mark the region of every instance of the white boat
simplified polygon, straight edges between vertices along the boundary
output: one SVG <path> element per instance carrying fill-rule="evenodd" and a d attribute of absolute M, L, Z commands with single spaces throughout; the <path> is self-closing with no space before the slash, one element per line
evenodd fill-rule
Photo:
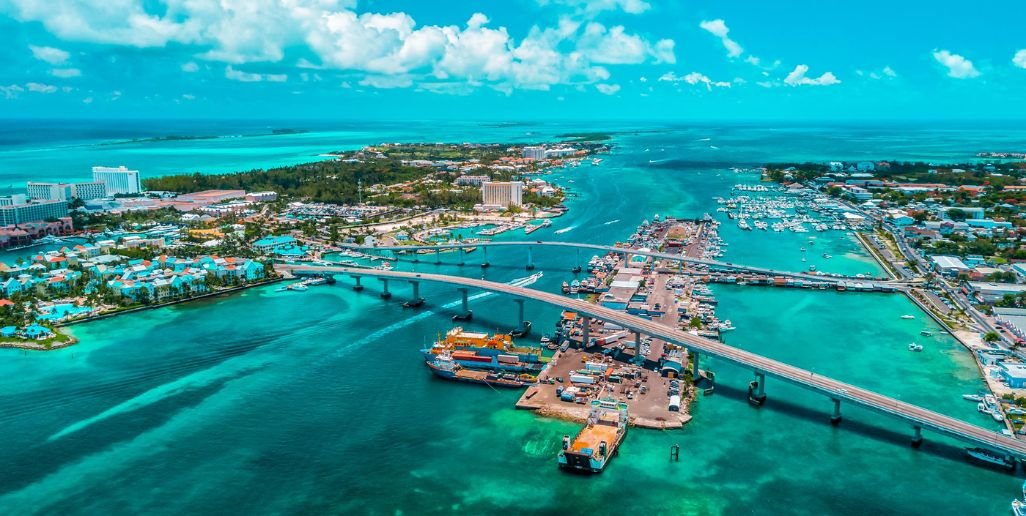
<path fill-rule="evenodd" d="M 719 329 L 721 332 L 726 331 L 731 331 L 736 329 L 732 324 L 730 320 L 725 320 L 719 325 Z"/>
<path fill-rule="evenodd" d="M 908 350 L 914 352 L 920 352 L 924 350 L 923 346 L 915 343 L 910 343 L 908 346 Z"/>
<path fill-rule="evenodd" d="M 1011 509 L 1014 516 L 1026 516 L 1026 503 L 1023 502 L 1017 499 L 1013 499 L 1011 503 Z"/>
<path fill-rule="evenodd" d="M 984 398 L 983 397 L 982 395 L 976 394 L 966 394 L 962 395 L 963 400 L 964 399 L 970 401 L 982 402 Z"/>
<path fill-rule="evenodd" d="M 906 314 L 901 316 L 901 319 L 912 320 L 910 319 L 915 319 L 915 316 Z"/>

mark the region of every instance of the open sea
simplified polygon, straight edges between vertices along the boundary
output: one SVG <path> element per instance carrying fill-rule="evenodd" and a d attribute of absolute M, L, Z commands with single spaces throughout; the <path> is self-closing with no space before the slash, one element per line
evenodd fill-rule
<path fill-rule="evenodd" d="M 341 277 L 337 285 L 280 293 L 272 287 L 74 326 L 80 345 L 46 354 L 0 349 L 0 513 L 9 514 L 309 514 L 521 514 L 1005 514 L 1023 478 L 968 464 L 959 443 L 927 432 L 921 450 L 910 448 L 911 428 L 891 419 L 843 405 L 844 421 L 836 428 L 828 423 L 830 400 L 769 379 L 767 405 L 755 410 L 744 399 L 751 372 L 703 357 L 703 367 L 717 373 L 717 392 L 693 404 L 694 420 L 678 431 L 631 430 L 616 460 L 599 476 L 560 473 L 555 460 L 561 437 L 579 426 L 512 409 L 519 393 L 437 381 L 422 364 L 418 350 L 448 328 L 459 294 L 452 289 L 425 284 L 426 309 L 414 312 L 400 307 L 407 292 L 399 287 L 391 301 L 379 300 L 374 283 L 358 294 Z M 731 185 L 758 179 L 729 169 L 771 160 L 918 159 L 942 162 L 968 160 L 978 151 L 1026 149 L 1026 130 L 1005 127 L 672 125 L 650 124 L 547 124 L 140 121 L 2 121 L 0 125 L 0 184 L 20 188 L 26 180 L 87 180 L 92 165 L 127 165 L 149 175 L 223 172 L 309 161 L 325 152 L 389 141 L 540 142 L 578 130 L 615 132 L 614 151 L 599 165 L 563 170 L 548 176 L 572 190 L 569 213 L 529 238 L 610 244 L 628 237 L 639 223 L 658 214 L 695 217 L 716 210 L 715 196 L 729 196 Z M 960 396 L 984 388 L 970 354 L 903 296 L 717 286 L 718 314 L 738 327 L 724 341 L 993 429 L 1000 429 Z M 799 270 L 814 262 L 822 271 L 880 273 L 880 267 L 844 232 L 800 234 L 740 230 L 725 222 L 719 234 L 729 242 L 726 261 Z M 467 254 L 467 265 L 402 262 L 400 268 L 509 281 L 527 276 L 520 251 L 492 249 L 487 271 L 478 267 L 483 251 Z M 498 295 L 472 295 L 473 330 L 510 330 L 514 303 Z M 532 288 L 556 290 L 578 258 L 572 250 L 534 249 L 535 262 L 545 274 Z M 556 322 L 559 310 L 527 302 L 536 338 Z M 205 140 L 131 141 L 167 135 L 220 136 Z M 809 234 L 818 237 L 809 263 L 799 261 Z M 310 129 L 303 134 L 267 135 L 279 128 Z M 680 462 L 668 461 L 668 449 L 680 443 Z M 909 353 L 905 346 L 913 340 L 926 346 L 923 353 Z M 826 251 L 834 258 L 812 261 Z M 521 233 L 496 238 L 524 239 Z"/>

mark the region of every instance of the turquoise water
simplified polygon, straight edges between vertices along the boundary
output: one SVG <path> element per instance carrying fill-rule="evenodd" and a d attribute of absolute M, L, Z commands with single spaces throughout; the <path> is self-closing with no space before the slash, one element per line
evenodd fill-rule
<path fill-rule="evenodd" d="M 909 448 L 910 427 L 855 408 L 843 407 L 845 420 L 837 429 L 827 423 L 830 400 L 770 380 L 767 406 L 753 410 L 743 399 L 750 372 L 708 359 L 702 366 L 717 372 L 717 394 L 697 400 L 694 420 L 679 432 L 631 431 L 618 457 L 602 475 L 587 477 L 559 473 L 554 460 L 562 436 L 578 427 L 512 409 L 517 393 L 449 383 L 431 378 L 416 350 L 450 327 L 459 296 L 453 289 L 423 286 L 429 308 L 415 312 L 399 307 L 409 288 L 393 284 L 394 300 L 381 302 L 373 281 L 363 293 L 354 293 L 342 278 L 337 285 L 315 287 L 306 292 L 275 292 L 275 286 L 72 327 L 80 345 L 46 354 L 0 349 L 0 427 L 5 431 L 0 447 L 0 509 L 7 513 L 336 513 L 403 514 L 524 512 L 565 513 L 737 514 L 1004 513 L 1022 478 L 967 465 L 958 444 L 931 434 L 920 451 Z M 725 341 L 997 430 L 959 396 L 983 387 L 970 357 L 949 336 L 919 337 L 932 323 L 901 296 L 716 286 L 720 314 L 738 326 Z M 739 178 L 719 165 L 689 161 L 671 166 L 647 163 L 656 148 L 682 157 L 692 151 L 702 131 L 687 130 L 620 136 L 617 151 L 599 166 L 560 171 L 558 175 L 578 196 L 568 200 L 571 211 L 529 238 L 608 243 L 628 237 L 640 221 L 659 213 L 695 217 L 715 209 L 714 196 L 723 196 Z M 802 235 L 734 231 L 724 223 L 730 262 L 798 267 Z M 400 262 L 401 269 L 470 275 L 500 281 L 526 277 L 524 251 L 492 249 L 486 271 L 476 266 L 484 251 L 468 254 L 466 266 Z M 877 270 L 843 232 L 817 233 L 816 248 L 830 249 L 837 272 Z M 476 317 L 470 328 L 487 331 L 510 330 L 515 306 L 509 299 L 478 294 L 471 301 Z M 535 262 L 546 275 L 532 287 L 554 291 L 578 258 L 573 251 L 534 249 Z M 526 315 L 540 332 L 552 327 L 559 310 L 528 302 Z M 927 136 L 904 135 L 914 152 L 950 151 Z M 877 150 L 877 143 L 835 141 L 836 148 L 858 156 Z M 794 141 L 782 152 L 825 153 L 818 138 L 806 147 Z M 670 444 L 683 446 L 679 464 L 666 460 Z M 905 346 L 914 340 L 924 345 L 924 353 L 908 353 Z M 542 129 L 509 127 L 498 130 L 525 133 Z M 889 139 L 880 149 L 898 149 L 899 143 Z M 523 240 L 519 231 L 496 238 Z M 776 152 L 769 146 L 742 155 Z M 770 130 L 766 145 L 780 141 Z"/>

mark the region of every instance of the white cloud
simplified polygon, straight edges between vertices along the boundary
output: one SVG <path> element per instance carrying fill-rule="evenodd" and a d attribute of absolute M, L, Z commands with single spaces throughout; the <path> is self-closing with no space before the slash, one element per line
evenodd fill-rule
<path fill-rule="evenodd" d="M 225 77 L 231 80 L 243 82 L 261 82 L 265 81 L 272 82 L 283 82 L 287 81 L 287 75 L 283 74 L 263 74 L 246 72 L 234 69 L 231 65 L 228 65 L 225 70 Z"/>
<path fill-rule="evenodd" d="M 673 83 L 684 82 L 691 85 L 703 84 L 710 92 L 714 87 L 719 88 L 730 88 L 733 84 L 728 81 L 714 81 L 704 74 L 697 72 L 692 72 L 682 77 L 678 76 L 673 72 L 668 72 L 658 79 L 661 82 L 669 82 Z M 743 83 L 743 81 L 738 83 Z"/>
<path fill-rule="evenodd" d="M 353 82 L 373 75 L 368 84 L 384 84 L 380 76 L 408 77 L 413 84 L 462 82 L 475 87 L 545 89 L 555 85 L 593 84 L 608 80 L 610 73 L 604 65 L 636 64 L 644 62 L 675 63 L 673 39 L 651 40 L 628 31 L 625 27 L 580 22 L 564 15 L 555 26 L 534 26 L 518 42 L 505 27 L 497 26 L 483 13 L 474 13 L 464 25 L 418 25 L 410 15 L 402 12 L 380 13 L 355 11 L 356 0 L 258 0 L 210 2 L 191 0 L 163 0 L 160 15 L 146 9 L 147 0 L 105 0 L 102 10 L 82 1 L 64 0 L 41 3 L 33 0 L 0 0 L 0 15 L 7 14 L 21 22 L 38 22 L 51 33 L 65 40 L 145 48 L 175 45 L 196 49 L 198 58 L 233 66 L 225 72 L 228 79 L 251 82 L 285 80 L 285 75 L 266 75 L 247 73 L 233 67 L 250 63 L 283 63 L 288 48 L 304 54 L 294 62 L 293 67 L 354 72 Z M 614 10 L 635 14 L 651 8 L 644 0 L 546 0 L 550 3 L 593 13 Z M 180 66 L 183 72 L 198 71 L 199 65 L 191 61 Z"/>
<path fill-rule="evenodd" d="M 729 57 L 734 58 L 739 57 L 743 52 L 743 48 L 735 41 L 728 36 L 729 30 L 723 19 L 716 19 L 703 21 L 699 24 L 700 28 L 718 37 L 721 41 L 727 51 Z"/>
<path fill-rule="evenodd" d="M 980 76 L 980 72 L 976 69 L 971 61 L 960 55 L 951 53 L 947 50 L 935 50 L 932 55 L 936 61 L 946 67 L 948 71 L 947 75 L 952 78 L 963 79 L 974 78 Z"/>
<path fill-rule="evenodd" d="M 595 85 L 595 86 L 598 91 L 603 94 L 608 95 L 612 95 L 620 91 L 621 87 L 617 84 L 611 84 L 599 83 Z"/>
<path fill-rule="evenodd" d="M 50 72 L 54 77 L 63 78 L 69 78 L 78 77 L 82 75 L 80 70 L 76 68 L 57 68 L 59 69 L 54 69 Z"/>
<path fill-rule="evenodd" d="M 47 84 L 32 82 L 28 82 L 25 86 L 28 91 L 33 92 L 47 94 L 55 93 L 58 89 L 56 86 Z"/>
<path fill-rule="evenodd" d="M 831 72 L 827 72 L 821 75 L 817 78 L 812 78 L 805 76 L 810 68 L 804 64 L 800 64 L 784 79 L 784 83 L 791 86 L 800 86 L 804 85 L 817 86 L 826 86 L 839 84 L 841 81 Z"/>
<path fill-rule="evenodd" d="M 1014 65 L 1021 68 L 1026 68 L 1026 49 L 1022 49 L 1017 52 L 1014 56 L 1012 60 Z"/>
<path fill-rule="evenodd" d="M 15 84 L 4 86 L 0 86 L 0 92 L 4 97 L 6 99 L 12 99 L 17 97 L 19 93 L 25 92 L 22 86 Z"/>
<path fill-rule="evenodd" d="M 52 65 L 58 65 L 62 64 L 68 60 L 70 56 L 68 52 L 57 48 L 44 46 L 35 46 L 31 45 L 29 46 L 34 58 L 48 63 Z"/>
<path fill-rule="evenodd" d="M 622 11 L 629 14 L 640 14 L 650 9 L 651 5 L 647 2 L 643 0 L 539 0 L 539 4 L 543 6 L 554 5 L 567 6 L 575 9 L 578 13 L 592 15 L 604 11 Z"/>

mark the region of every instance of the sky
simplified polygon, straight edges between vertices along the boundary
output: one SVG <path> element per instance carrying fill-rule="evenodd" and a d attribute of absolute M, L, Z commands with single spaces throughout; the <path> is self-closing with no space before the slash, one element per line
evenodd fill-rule
<path fill-rule="evenodd" d="M 406 0 L 0 0 L 0 118 L 175 118 L 526 119 L 723 120 L 1026 119 L 1026 4 L 1020 0 L 991 0 L 970 5 L 954 0 L 864 0 L 857 2 L 734 0 Z"/>

